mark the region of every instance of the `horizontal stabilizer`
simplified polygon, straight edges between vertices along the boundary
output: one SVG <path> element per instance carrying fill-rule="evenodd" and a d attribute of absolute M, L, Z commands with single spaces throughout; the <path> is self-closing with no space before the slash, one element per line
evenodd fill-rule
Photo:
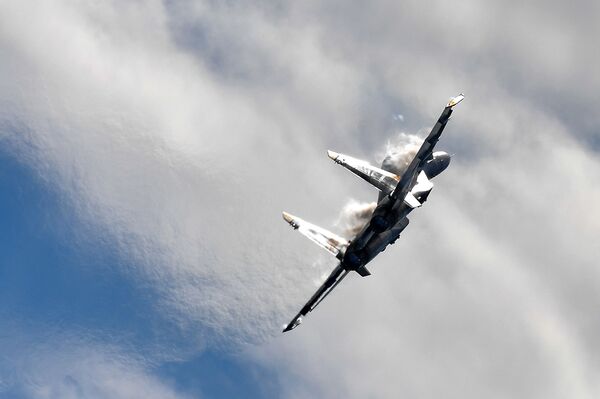
<path fill-rule="evenodd" d="M 382 192 L 389 193 L 394 190 L 400 178 L 399 176 L 371 165 L 368 162 L 361 160 L 342 154 L 331 151 L 328 151 L 328 156 L 334 161 L 352 172 L 356 175 L 370 183 Z"/>
<path fill-rule="evenodd" d="M 344 252 L 349 243 L 349 241 L 337 235 L 322 228 L 290 214 L 286 212 L 283 212 L 283 219 L 295 229 L 315 243 L 337 257 Z"/>
<path fill-rule="evenodd" d="M 369 270 L 364 266 L 357 269 L 356 270 L 356 271 L 359 275 L 363 277 L 370 276 L 371 274 Z"/>

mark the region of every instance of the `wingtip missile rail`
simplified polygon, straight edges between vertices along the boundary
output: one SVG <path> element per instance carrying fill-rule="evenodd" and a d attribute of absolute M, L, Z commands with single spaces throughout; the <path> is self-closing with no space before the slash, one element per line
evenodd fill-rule
<path fill-rule="evenodd" d="M 447 108 L 451 108 L 455 106 L 461 102 L 466 97 L 462 93 L 457 96 L 450 99 L 446 107 Z"/>

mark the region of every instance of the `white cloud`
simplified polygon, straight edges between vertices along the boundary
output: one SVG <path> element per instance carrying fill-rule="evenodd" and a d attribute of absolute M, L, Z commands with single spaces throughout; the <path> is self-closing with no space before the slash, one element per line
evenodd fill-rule
<path fill-rule="evenodd" d="M 195 334 L 200 327 L 218 338 L 224 330 L 235 339 L 253 340 L 281 324 L 278 315 L 265 309 L 276 309 L 285 290 L 274 291 L 276 287 L 286 287 L 309 274 L 282 266 L 280 259 L 286 252 L 278 248 L 280 232 L 285 228 L 278 215 L 284 203 L 292 204 L 293 188 L 300 181 L 310 183 L 311 174 L 306 169 L 321 153 L 306 154 L 308 131 L 324 131 L 318 120 L 308 120 L 298 113 L 303 104 L 313 106 L 316 97 L 351 90 L 350 70 L 320 55 L 319 45 L 293 31 L 286 34 L 302 46 L 290 48 L 290 52 L 278 68 L 292 73 L 292 83 L 284 88 L 259 88 L 249 92 L 219 79 L 205 68 L 202 61 L 173 44 L 165 22 L 166 14 L 160 2 L 146 2 L 130 8 L 117 2 L 103 4 L 50 2 L 31 9 L 22 3 L 3 6 L 3 42 L 10 61 L 3 65 L 3 103 L 10 105 L 2 117 L 4 129 L 16 151 L 63 191 L 84 219 L 110 231 L 125 253 L 141 265 L 133 277 L 152 280 L 163 299 L 165 310 Z M 305 54 L 320 64 L 314 66 L 324 81 L 307 91 L 304 87 L 314 73 L 293 68 Z M 267 35 L 267 50 L 276 54 L 287 47 L 281 37 Z M 275 29 L 259 18 L 246 21 L 240 16 L 240 22 L 256 25 L 248 34 Z M 322 183 L 312 182 L 314 193 L 323 192 Z M 22 23 L 25 13 L 29 21 L 25 30 Z"/>
<path fill-rule="evenodd" d="M 167 398 L 174 399 L 187 397 L 165 383 L 152 370 L 152 363 L 138 354 L 110 345 L 99 344 L 81 339 L 85 334 L 70 332 L 71 335 L 64 335 L 47 327 L 43 333 L 32 331 L 30 324 L 28 330 L 9 328 L 4 324 L 3 329 L 4 336 L 0 341 L 0 345 L 3 355 L 0 361 L 0 372 L 3 376 L 3 382 L 0 386 L 0 397 L 25 397 L 34 399 L 55 398 L 73 399 L 114 398 Z"/>
<path fill-rule="evenodd" d="M 598 59 L 588 51 L 597 33 L 583 10 L 565 21 L 556 7 L 512 7 L 501 4 L 422 2 L 355 4 L 301 2 L 292 6 L 266 2 L 258 6 L 147 2 L 56 2 L 2 4 L 0 23 L 0 129 L 8 146 L 65 194 L 82 218 L 110 234 L 132 263 L 132 277 L 152 284 L 163 310 L 200 342 L 267 341 L 248 356 L 277 369 L 288 397 L 358 397 L 597 397 L 598 351 L 596 314 L 600 276 L 596 272 L 600 167 L 597 156 L 582 144 L 594 138 L 597 119 L 590 104 L 598 93 Z M 427 206 L 415 213 L 401 240 L 376 261 L 370 279 L 349 278 L 299 329 L 272 342 L 278 328 L 307 298 L 324 267 L 310 268 L 319 251 L 291 234 L 279 217 L 284 208 L 327 227 L 350 195 L 368 201 L 375 197 L 368 187 L 334 168 L 324 155 L 327 147 L 356 155 L 382 150 L 394 128 L 376 130 L 369 113 L 386 105 L 424 126 L 431 124 L 447 98 L 463 90 L 468 99 L 458 107 L 442 142 L 458 154 L 447 173 L 441 176 Z"/>

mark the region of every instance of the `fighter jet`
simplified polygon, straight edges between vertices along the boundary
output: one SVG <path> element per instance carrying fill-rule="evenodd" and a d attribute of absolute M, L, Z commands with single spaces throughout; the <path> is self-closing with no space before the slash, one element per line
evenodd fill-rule
<path fill-rule="evenodd" d="M 453 112 L 453 108 L 465 98 L 462 94 L 450 99 L 436 123 L 407 168 L 401 176 L 395 174 L 393 169 L 384 162 L 380 169 L 364 161 L 328 150 L 328 155 L 333 161 L 349 170 L 374 186 L 380 191 L 377 204 L 370 219 L 359 233 L 351 240 L 346 239 L 283 211 L 284 220 L 309 239 L 329 252 L 338 259 L 339 263 L 326 280 L 292 320 L 285 326 L 283 332 L 289 331 L 301 324 L 302 318 L 315 309 L 332 290 L 353 270 L 363 277 L 371 275 L 366 265 L 387 247 L 395 242 L 401 233 L 409 224 L 408 216 L 411 211 L 422 206 L 427 199 L 433 187 L 431 180 L 445 170 L 449 165 L 451 156 L 445 152 L 433 150 Z"/>

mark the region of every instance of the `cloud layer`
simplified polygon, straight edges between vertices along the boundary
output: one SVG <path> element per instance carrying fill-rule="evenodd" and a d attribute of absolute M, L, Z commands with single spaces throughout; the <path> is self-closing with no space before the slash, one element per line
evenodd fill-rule
<path fill-rule="evenodd" d="M 286 397 L 562 397 L 593 398 L 599 394 L 600 349 L 595 339 L 600 332 L 596 237 L 600 231 L 600 166 L 597 153 L 599 120 L 593 106 L 598 90 L 599 56 L 590 51 L 597 36 L 597 5 L 584 1 L 565 10 L 562 4 L 451 3 L 374 1 L 369 4 L 303 2 L 295 4 L 261 2 L 256 5 L 150 1 L 130 2 L 51 1 L 0 5 L 0 141 L 56 188 L 83 222 L 106 234 L 129 265 L 122 273 L 149 286 L 156 297 L 156 311 L 186 333 L 195 348 L 253 342 L 246 356 L 277 371 Z M 371 202 L 377 193 L 328 161 L 324 151 L 329 148 L 379 162 L 387 141 L 402 131 L 424 135 L 448 97 L 462 91 L 466 93 L 439 145 L 456 155 L 449 170 L 438 178 L 427 205 L 414 214 L 400 241 L 377 260 L 370 279 L 349 278 L 297 331 L 275 339 L 281 325 L 312 294 L 314 279 L 334 265 L 318 261 L 319 251 L 289 232 L 278 214 L 283 208 L 328 228 L 349 197 Z"/>

